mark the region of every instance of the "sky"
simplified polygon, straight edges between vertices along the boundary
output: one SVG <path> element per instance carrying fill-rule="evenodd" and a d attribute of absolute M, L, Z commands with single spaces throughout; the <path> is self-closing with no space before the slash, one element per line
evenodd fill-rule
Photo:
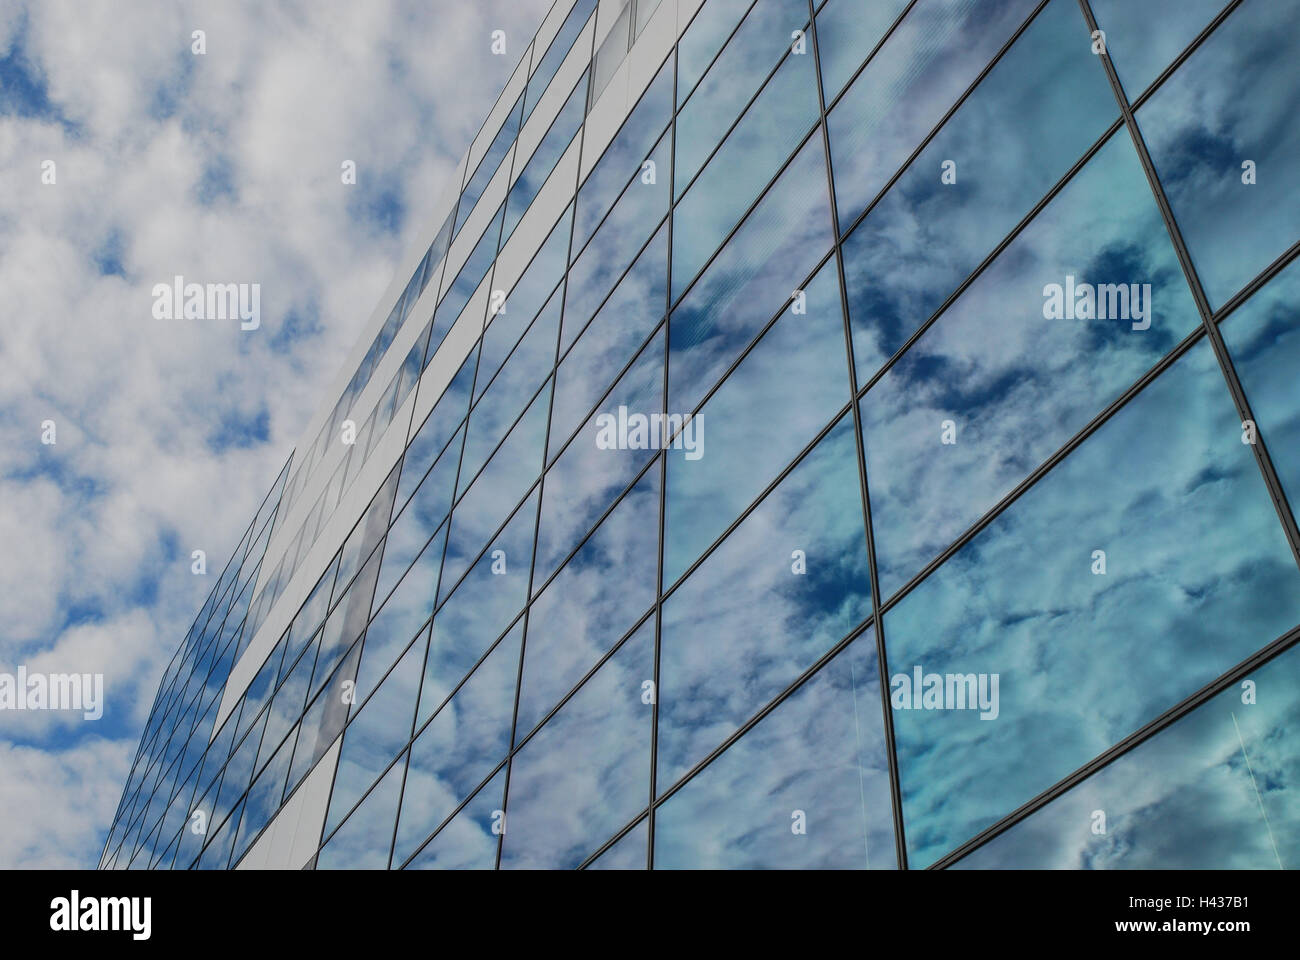
<path fill-rule="evenodd" d="M 246 526 L 338 372 L 403 256 L 426 227 L 462 156 L 550 5 L 550 0 L 403 0 L 280 2 L 132 0 L 128 3 L 0 0 L 0 285 L 6 314 L 0 339 L 0 672 L 103 673 L 104 713 L 95 721 L 74 712 L 4 710 L 0 719 L 0 868 L 95 866 L 160 678 Z M 262 326 L 242 332 L 238 320 L 156 320 L 151 288 L 178 275 L 197 282 L 260 283 Z M 190 572 L 195 548 L 208 555 L 207 576 Z M 505 54 L 491 54 L 492 31 L 506 31 Z M 356 185 L 342 183 L 341 164 L 356 162 Z M 205 52 L 195 54 L 195 30 L 202 30 Z"/>

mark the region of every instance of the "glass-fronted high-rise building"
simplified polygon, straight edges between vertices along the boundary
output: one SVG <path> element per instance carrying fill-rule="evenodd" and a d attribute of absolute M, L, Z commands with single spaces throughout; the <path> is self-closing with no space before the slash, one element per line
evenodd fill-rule
<path fill-rule="evenodd" d="M 1300 66 L 1291 47 L 1299 0 L 558 0 L 460 166 L 460 184 L 409 257 L 165 673 L 101 860 L 106 868 L 1293 867 L 1300 863 L 1300 746 L 1300 538 L 1292 505 L 1300 501 Z"/>

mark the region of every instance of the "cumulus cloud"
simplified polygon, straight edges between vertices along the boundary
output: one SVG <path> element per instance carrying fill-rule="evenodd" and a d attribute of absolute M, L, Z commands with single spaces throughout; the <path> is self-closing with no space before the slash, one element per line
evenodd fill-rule
<path fill-rule="evenodd" d="M 0 198 L 0 280 L 7 316 L 0 330 L 0 442 L 7 453 L 0 474 L 0 670 L 103 672 L 107 701 L 104 719 L 86 724 L 55 712 L 0 715 L 0 754 L 10 775 L 0 787 L 0 811 L 15 828 L 0 845 L 0 866 L 93 866 L 163 668 L 390 279 L 402 252 L 413 243 L 549 4 L 534 0 L 428 5 L 405 0 L 370 3 L 73 3 L 7 4 L 0 14 L 0 163 L 8 188 Z M 159 321 L 152 316 L 152 286 L 179 274 L 198 282 L 258 282 L 263 290 L 261 331 L 242 333 L 236 321 Z M 191 576 L 188 554 L 199 547 L 209 556 L 210 576 Z M 508 32 L 507 57 L 489 55 L 489 34 L 498 27 Z M 339 182 L 344 159 L 358 164 L 356 187 Z M 191 52 L 194 30 L 205 31 L 206 54 Z M 42 444 L 43 421 L 54 421 L 56 443 Z"/>

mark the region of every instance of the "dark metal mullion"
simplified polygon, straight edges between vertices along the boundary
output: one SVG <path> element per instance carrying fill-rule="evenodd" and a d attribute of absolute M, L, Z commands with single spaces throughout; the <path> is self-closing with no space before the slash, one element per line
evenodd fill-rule
<path fill-rule="evenodd" d="M 868 557 L 868 577 L 875 628 L 874 638 L 877 656 L 879 692 L 890 787 L 896 861 L 899 869 L 908 869 L 900 782 L 890 701 L 887 692 L 890 688 L 881 606 L 880 591 L 860 414 L 859 393 L 842 253 L 839 241 L 840 234 L 833 165 L 831 160 L 824 87 L 816 22 L 813 14 L 810 23 L 830 207 L 831 220 L 836 244 L 832 254 L 835 260 L 852 404 L 852 414 L 865 540 Z M 811 13 L 814 0 L 808 0 Z"/>
<path fill-rule="evenodd" d="M 1300 640 L 1300 627 L 1295 627 L 1256 652 L 1153 720 L 1144 725 L 1057 783 L 936 861 L 929 869 L 943 869 L 987 843 L 1036 812 L 1092 775 L 1155 736 L 1290 648 Z"/>
<path fill-rule="evenodd" d="M 1109 54 L 1104 52 L 1100 56 L 1125 122 L 1184 272 L 1240 421 L 1257 422 L 1221 332 L 1213 317 L 1214 313 L 1168 199 Z M 1255 442 L 1250 445 L 1296 564 L 1300 568 L 1300 531 L 1268 450 L 1263 432 L 1257 430 Z M 1098 29 L 1089 0 L 1077 0 L 1091 32 Z"/>
<path fill-rule="evenodd" d="M 658 729 L 661 675 L 663 576 L 666 520 L 666 498 L 668 449 L 661 427 L 660 443 L 665 447 L 658 455 L 660 470 L 660 488 L 657 526 L 658 532 L 655 607 L 650 749 L 649 754 L 649 795 L 647 809 L 647 845 L 645 867 L 649 871 L 654 869 L 655 814 L 654 802 L 657 786 Z M 661 412 L 664 416 L 663 424 L 667 424 L 671 325 L 669 324 L 672 283 L 673 216 L 677 161 L 676 151 L 677 141 L 678 47 L 675 41 L 671 55 L 673 62 L 673 112 L 670 125 L 671 134 L 669 184 L 669 208 L 667 224 L 667 267 L 665 293 L 665 315 L 662 322 L 664 331 L 661 394 Z"/>

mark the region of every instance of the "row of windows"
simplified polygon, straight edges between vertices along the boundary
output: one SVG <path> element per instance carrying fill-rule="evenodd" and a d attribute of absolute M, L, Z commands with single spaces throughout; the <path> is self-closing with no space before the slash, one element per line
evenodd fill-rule
<path fill-rule="evenodd" d="M 257 626 L 275 602 L 314 542 L 344 492 L 414 384 L 412 373 L 426 367 L 443 339 L 550 174 L 583 121 L 589 73 L 585 70 L 546 134 L 514 182 L 495 218 L 488 224 L 461 270 L 443 293 L 430 327 L 421 335 L 370 416 L 361 427 L 330 484 L 322 492 L 259 598 Z M 526 100 L 534 106 L 539 95 L 531 91 L 544 89 L 593 10 L 596 0 L 584 0 L 571 10 L 540 66 L 499 129 L 423 259 L 320 433 L 290 482 L 284 506 L 287 513 L 325 455 L 355 401 L 433 276 L 456 236 L 512 146 L 523 123 Z"/>
<path fill-rule="evenodd" d="M 896 866 L 891 777 L 897 778 L 908 863 L 921 867 L 943 858 L 1296 625 L 1298 571 L 1178 258 L 1182 240 L 1199 274 L 1221 239 L 1170 233 L 1076 3 L 1000 4 L 1002 16 L 967 24 L 961 5 L 917 1 L 896 20 L 855 26 L 865 68 L 813 44 L 804 59 L 783 41 L 754 65 L 766 31 L 744 25 L 775 7 L 709 0 L 486 331 L 317 590 L 338 598 L 357 591 L 360 614 L 325 640 L 340 602 L 309 599 L 273 658 L 285 678 L 287 713 L 228 777 L 235 786 L 199 865 L 232 863 L 348 720 L 317 866 L 563 866 L 642 865 L 651 845 L 657 866 Z M 1296 497 L 1300 408 L 1294 397 L 1297 266 L 1255 277 L 1296 238 L 1275 219 L 1263 216 L 1233 244 L 1245 267 L 1224 295 L 1273 277 L 1240 308 L 1216 317 L 1283 491 Z M 1250 61 L 1275 89 L 1296 80 L 1265 54 L 1275 12 L 1241 3 L 1134 112 L 1143 140 L 1166 90 L 1209 88 L 1214 77 L 1183 78 L 1200 65 Z M 992 723 L 976 711 L 915 709 L 894 701 L 892 745 L 883 734 L 879 649 L 892 670 L 1000 676 L 1003 699 Z M 598 416 L 616 410 L 698 412 L 705 452 L 600 449 Z M 1067 322 L 1044 313 L 1045 283 L 1136 282 L 1133 316 Z M 737 77 L 732 43 L 753 67 L 752 92 L 711 84 L 712 68 Z M 1165 69 L 1124 63 L 1110 30 L 1126 91 Z M 843 131 L 874 124 L 868 161 L 844 146 Z M 330 699 L 330 668 L 357 684 L 350 708 Z M 1159 147 L 1142 143 L 1182 225 Z M 685 143 L 687 111 L 714 119 L 698 127 L 717 142 Z M 844 0 L 830 0 L 817 14 L 820 36 Z M 893 64 L 934 64 L 925 81 Z M 817 99 L 806 121 L 797 103 L 809 89 Z M 960 56 L 941 46 L 948 31 L 962 38 Z M 1247 188 L 1235 163 L 1220 174 Z"/>
<path fill-rule="evenodd" d="M 368 382 L 371 375 L 448 251 L 527 120 L 596 7 L 596 0 L 580 0 L 570 11 L 515 104 L 506 116 L 474 170 L 467 178 L 457 202 L 400 296 L 388 320 L 378 334 L 307 457 L 299 465 L 290 483 L 286 506 L 293 502 L 328 447 L 332 435 Z M 522 195 L 516 198 L 516 221 L 527 205 Z M 586 97 L 585 90 L 576 100 L 580 104 Z M 566 109 L 560 113 L 568 125 Z M 509 231 L 500 238 L 503 245 Z"/>
<path fill-rule="evenodd" d="M 163 675 L 105 850 L 113 851 L 124 836 L 138 835 L 138 831 L 153 822 L 170 797 L 182 771 L 190 769 L 202 755 L 209 739 L 220 693 L 243 642 L 246 611 L 288 469 L 287 463 L 217 582 L 181 646 Z M 252 540 L 255 529 L 261 532 Z"/>

